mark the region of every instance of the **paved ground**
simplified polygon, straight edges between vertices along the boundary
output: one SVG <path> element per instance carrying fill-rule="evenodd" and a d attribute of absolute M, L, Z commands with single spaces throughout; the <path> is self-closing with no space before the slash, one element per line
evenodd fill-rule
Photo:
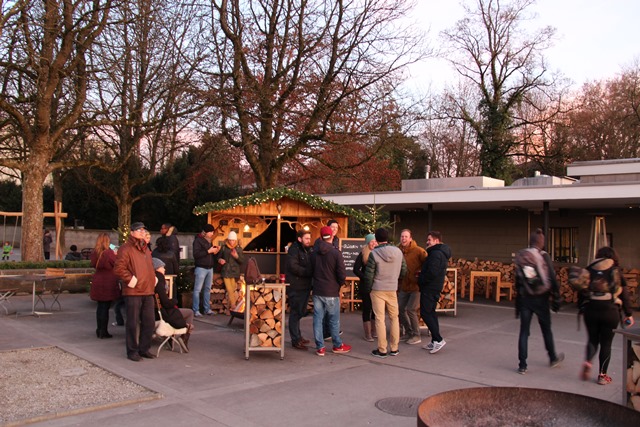
<path fill-rule="evenodd" d="M 51 420 L 37 424 L 51 426 L 96 425 L 176 426 L 197 425 L 250 427 L 255 426 L 416 426 L 416 418 L 389 414 L 378 409 L 375 403 L 382 399 L 398 397 L 421 398 L 446 390 L 483 386 L 514 386 L 549 389 L 582 394 L 614 402 L 621 403 L 621 337 L 615 338 L 610 372 L 614 384 L 604 386 L 578 380 L 578 374 L 584 351 L 586 333 L 583 325 L 577 332 L 575 309 L 567 308 L 552 317 L 557 348 L 567 354 L 563 366 L 550 370 L 537 323 L 533 326 L 530 341 L 529 373 L 525 376 L 516 374 L 518 322 L 510 303 L 492 304 L 479 295 L 475 303 L 459 302 L 457 317 L 450 314 L 440 316 L 442 333 L 448 344 L 437 354 L 431 355 L 420 346 L 401 344 L 399 356 L 380 360 L 369 355 L 375 345 L 363 341 L 360 312 L 342 314 L 343 341 L 353 346 L 353 351 L 345 355 L 327 354 L 324 358 L 291 348 L 288 341 L 284 361 L 274 352 L 251 353 L 249 361 L 244 359 L 244 334 L 239 319 L 227 328 L 228 316 L 216 316 L 198 322 L 190 343 L 191 353 L 183 354 L 161 351 L 160 358 L 136 363 L 125 359 L 124 332 L 123 327 L 109 327 L 114 339 L 100 340 L 95 338 L 95 305 L 86 294 L 64 295 L 60 296 L 64 311 L 41 317 L 0 315 L 0 350 L 46 346 L 57 346 L 123 377 L 161 393 L 164 399 Z M 13 297 L 13 306 L 19 311 L 30 310 L 30 296 Z M 302 320 L 303 334 L 312 337 L 311 318 Z"/>

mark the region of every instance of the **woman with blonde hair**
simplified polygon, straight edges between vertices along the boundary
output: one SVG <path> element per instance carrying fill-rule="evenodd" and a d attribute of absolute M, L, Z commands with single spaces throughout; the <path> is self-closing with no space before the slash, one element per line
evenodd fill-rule
<path fill-rule="evenodd" d="M 369 342 L 373 342 L 375 337 L 377 337 L 375 329 L 375 316 L 373 312 L 370 294 L 364 290 L 369 288 L 364 284 L 365 278 L 364 272 L 368 261 L 369 256 L 372 250 L 378 245 L 376 240 L 374 234 L 368 234 L 365 238 L 365 244 L 363 247 L 361 252 L 356 259 L 354 265 L 354 274 L 360 278 L 359 289 L 360 297 L 362 301 L 362 315 L 364 334 L 364 339 Z"/>
<path fill-rule="evenodd" d="M 96 313 L 97 327 L 96 334 L 99 339 L 112 338 L 108 331 L 109 317 L 109 310 L 112 302 L 116 300 L 122 295 L 117 277 L 113 270 L 116 259 L 116 254 L 110 247 L 110 240 L 108 234 L 102 232 L 97 238 L 95 246 L 90 257 L 91 266 L 95 268 L 95 272 L 92 279 L 90 291 L 90 298 L 98 303 Z"/>

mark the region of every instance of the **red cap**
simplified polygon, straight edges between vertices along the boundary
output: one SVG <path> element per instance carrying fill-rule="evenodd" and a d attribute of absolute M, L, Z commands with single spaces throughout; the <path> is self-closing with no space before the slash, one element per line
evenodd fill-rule
<path fill-rule="evenodd" d="M 326 239 L 331 238 L 332 234 L 332 230 L 329 226 L 325 226 L 321 228 L 320 233 L 320 234 L 323 239 Z"/>

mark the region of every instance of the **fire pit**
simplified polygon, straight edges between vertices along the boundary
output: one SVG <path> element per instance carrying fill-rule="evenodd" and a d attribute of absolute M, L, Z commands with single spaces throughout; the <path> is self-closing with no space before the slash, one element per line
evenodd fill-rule
<path fill-rule="evenodd" d="M 550 426 L 575 426 L 586 427 L 597 426 L 636 427 L 640 426 L 640 412 L 606 401 L 581 395 L 550 390 L 510 387 L 484 387 L 453 390 L 430 396 L 421 403 L 418 409 L 418 427 L 474 426 L 479 427 L 508 426 Z"/>

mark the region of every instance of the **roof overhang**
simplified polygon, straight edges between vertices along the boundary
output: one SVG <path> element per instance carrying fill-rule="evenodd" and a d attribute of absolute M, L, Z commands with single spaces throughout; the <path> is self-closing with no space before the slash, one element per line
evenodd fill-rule
<path fill-rule="evenodd" d="M 515 210 L 519 209 L 537 211 L 542 209 L 544 202 L 549 202 L 549 209 L 611 209 L 640 207 L 640 183 L 631 182 L 629 183 L 601 184 L 586 184 L 576 183 L 568 185 L 559 185 L 544 187 L 520 187 L 474 188 L 421 191 L 402 191 L 367 193 L 327 194 L 320 197 L 339 204 L 358 208 L 375 205 L 385 205 L 385 210 L 396 211 L 426 210 L 430 204 L 434 209 L 452 211 L 479 210 Z"/>

